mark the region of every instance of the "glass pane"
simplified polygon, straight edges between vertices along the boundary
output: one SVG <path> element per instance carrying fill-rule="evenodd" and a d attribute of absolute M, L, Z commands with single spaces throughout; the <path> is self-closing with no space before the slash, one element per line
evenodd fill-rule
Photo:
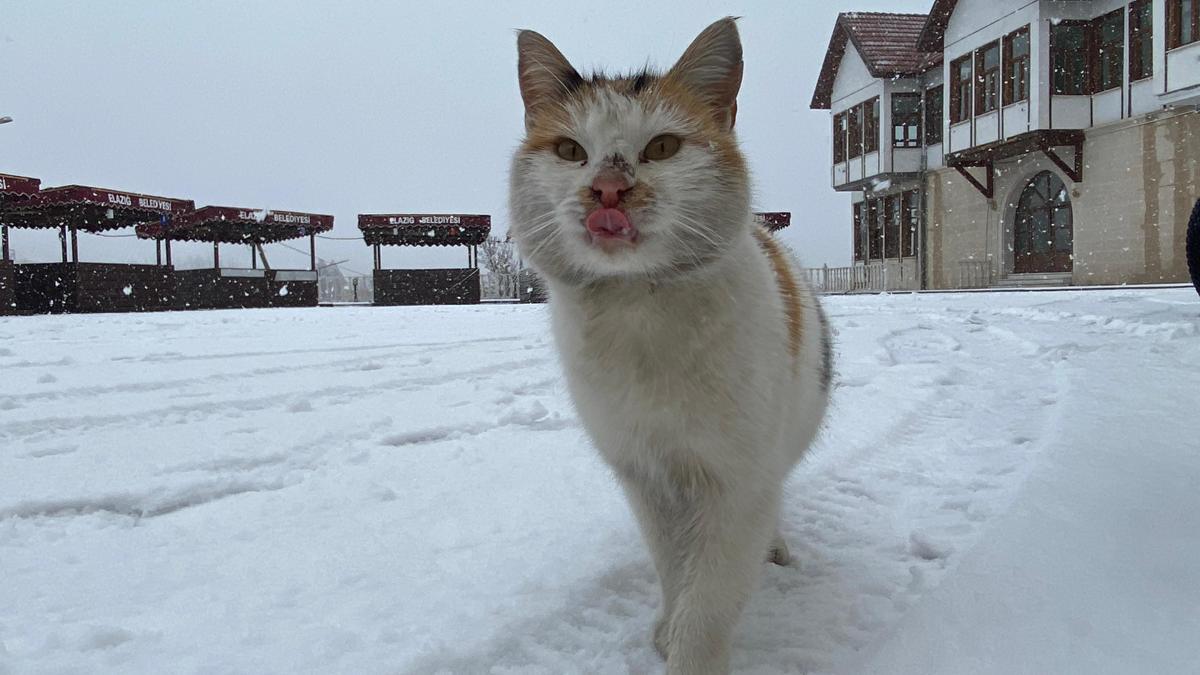
<path fill-rule="evenodd" d="M 983 55 L 984 69 L 988 70 L 999 67 L 999 43 L 994 43 L 984 49 Z"/>
<path fill-rule="evenodd" d="M 1033 239 L 1033 251 L 1037 253 L 1047 253 L 1051 250 L 1052 244 L 1051 224 L 1048 211 L 1044 209 L 1040 209 L 1031 214 L 1031 220 Z"/>
<path fill-rule="evenodd" d="M 1086 27 L 1079 25 L 1060 25 L 1053 27 L 1053 81 L 1055 94 L 1078 95 L 1086 94 L 1087 69 L 1087 52 Z"/>
<path fill-rule="evenodd" d="M 1069 207 L 1060 207 L 1054 210 L 1054 223 L 1055 227 L 1054 238 L 1054 247 L 1057 252 L 1065 252 L 1069 253 L 1071 250 L 1071 231 L 1070 227 L 1071 213 Z"/>
<path fill-rule="evenodd" d="M 1029 35 L 1027 31 L 1023 31 L 1012 36 L 1011 49 L 1011 58 L 1016 59 L 1029 56 Z"/>
<path fill-rule="evenodd" d="M 1193 23 L 1193 16 L 1195 12 L 1195 8 L 1190 0 L 1179 0 L 1180 16 L 1179 26 L 1180 36 L 1179 44 L 1187 44 L 1194 41 L 1195 37 L 1192 29 Z"/>

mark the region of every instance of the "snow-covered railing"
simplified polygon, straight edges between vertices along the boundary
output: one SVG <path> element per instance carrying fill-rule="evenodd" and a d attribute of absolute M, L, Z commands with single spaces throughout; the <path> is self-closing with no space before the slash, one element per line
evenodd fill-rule
<path fill-rule="evenodd" d="M 839 267 L 803 268 L 802 273 L 813 289 L 819 293 L 881 292 L 887 289 L 883 264 L 868 264 L 849 267 Z"/>
<path fill-rule="evenodd" d="M 958 260 L 959 282 L 959 288 L 986 288 L 991 286 L 991 266 L 986 260 Z"/>

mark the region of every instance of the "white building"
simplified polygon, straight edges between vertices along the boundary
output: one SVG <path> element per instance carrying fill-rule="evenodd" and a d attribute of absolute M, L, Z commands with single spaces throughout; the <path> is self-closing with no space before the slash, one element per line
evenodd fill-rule
<path fill-rule="evenodd" d="M 1003 285 L 1144 283 L 1187 280 L 1184 243 L 1187 218 L 1200 188 L 1200 0 L 1138 0 L 1133 3 L 1095 0 L 937 0 L 929 14 L 842 13 L 837 22 L 810 107 L 830 110 L 833 128 L 832 187 L 853 193 L 854 286 L 872 288 L 948 288 Z"/>

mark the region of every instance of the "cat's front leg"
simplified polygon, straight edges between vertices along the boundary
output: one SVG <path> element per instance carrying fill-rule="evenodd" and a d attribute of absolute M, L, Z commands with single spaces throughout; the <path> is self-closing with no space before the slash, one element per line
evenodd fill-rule
<path fill-rule="evenodd" d="M 730 645 L 734 628 L 757 579 L 765 551 L 772 540 L 778 505 L 773 490 L 735 489 L 724 484 L 715 491 L 695 495 L 689 520 L 691 526 L 684 542 L 684 577 L 667 630 L 669 643 L 667 675 L 727 675 L 730 667 Z"/>
<path fill-rule="evenodd" d="M 686 513 L 669 487 L 656 484 L 634 475 L 624 475 L 622 481 L 628 499 L 649 549 L 661 584 L 662 602 L 651 633 L 653 643 L 660 656 L 667 659 L 669 651 L 669 625 L 682 580 L 684 547 L 680 535 L 685 524 L 683 520 Z"/>

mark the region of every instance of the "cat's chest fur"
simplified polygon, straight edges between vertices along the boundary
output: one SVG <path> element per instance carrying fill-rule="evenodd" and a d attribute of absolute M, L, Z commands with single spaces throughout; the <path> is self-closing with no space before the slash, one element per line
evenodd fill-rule
<path fill-rule="evenodd" d="M 771 280 L 759 253 L 748 247 L 743 264 L 682 283 L 617 285 L 558 294 L 553 301 L 555 335 L 580 416 L 609 460 L 619 463 L 623 454 L 644 455 L 647 450 L 707 453 L 710 440 L 720 438 L 726 449 L 730 436 L 752 442 L 760 430 L 754 429 L 776 389 L 770 373 L 782 366 L 782 325 L 773 319 L 761 299 L 771 297 Z"/>

